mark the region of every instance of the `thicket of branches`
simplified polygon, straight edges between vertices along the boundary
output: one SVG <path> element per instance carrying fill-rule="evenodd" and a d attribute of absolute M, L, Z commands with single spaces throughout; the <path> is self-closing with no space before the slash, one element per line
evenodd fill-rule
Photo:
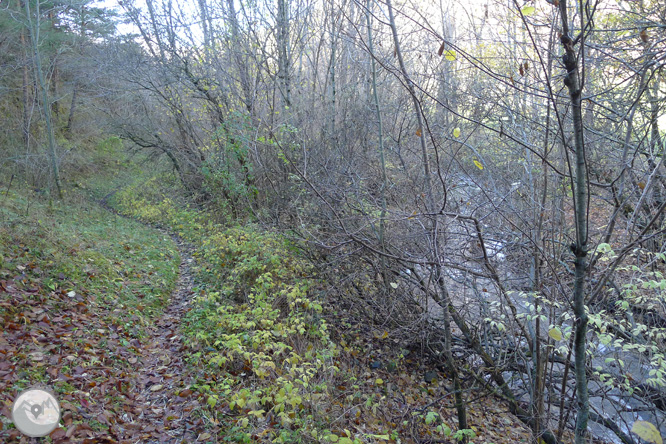
<path fill-rule="evenodd" d="M 589 439 L 589 433 L 628 443 L 638 442 L 630 431 L 636 420 L 645 420 L 664 430 L 666 399 L 666 279 L 664 127 L 666 40 L 666 6 L 657 1 L 607 3 L 590 1 L 430 3 L 360 0 L 278 0 L 267 2 L 145 0 L 145 5 L 124 0 L 119 9 L 131 37 L 105 31 L 105 12 L 81 3 L 41 3 L 41 20 L 64 39 L 49 49 L 40 40 L 30 54 L 31 11 L 17 3 L 4 9 L 2 26 L 11 31 L 2 42 L 3 105 L 21 98 L 21 113 L 1 135 L 26 151 L 2 160 L 27 165 L 48 114 L 55 113 L 57 146 L 52 147 L 54 165 L 67 160 L 67 143 L 79 103 L 95 103 L 86 113 L 104 117 L 104 130 L 124 138 L 130 147 L 168 158 L 183 184 L 198 202 L 239 220 L 251 219 L 292 232 L 316 246 L 315 260 L 336 266 L 340 305 L 360 307 L 399 335 L 404 346 L 417 344 L 438 359 L 454 381 L 460 428 L 465 428 L 465 389 L 480 384 L 506 398 L 512 410 L 549 444 L 560 441 L 566 427 L 574 428 L 577 443 Z M 38 82 L 34 53 L 45 60 L 50 106 L 36 120 Z"/>

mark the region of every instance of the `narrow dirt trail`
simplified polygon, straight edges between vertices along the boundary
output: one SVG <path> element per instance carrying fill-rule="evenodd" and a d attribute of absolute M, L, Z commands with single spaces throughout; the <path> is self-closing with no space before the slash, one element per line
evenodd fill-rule
<path fill-rule="evenodd" d="M 124 422 L 119 429 L 121 441 L 149 443 L 168 443 L 193 442 L 203 430 L 203 420 L 193 418 L 192 414 L 198 403 L 189 387 L 193 377 L 187 373 L 185 360 L 186 352 L 179 327 L 192 302 L 194 281 L 192 271 L 194 260 L 192 256 L 192 248 L 177 237 L 172 236 L 178 247 L 181 259 L 177 284 L 170 301 L 163 314 L 152 326 L 147 329 L 148 336 L 141 344 L 142 355 L 135 373 L 125 376 L 132 386 L 128 392 L 135 394 L 130 403 L 125 403 L 127 412 L 119 418 Z"/>
<path fill-rule="evenodd" d="M 185 346 L 181 328 L 195 296 L 193 247 L 167 231 L 151 226 L 174 241 L 181 258 L 175 287 L 159 315 L 148 319 L 141 302 L 136 305 L 124 305 L 110 280 L 106 287 L 94 287 L 89 283 L 98 278 L 93 265 L 84 277 L 70 277 L 62 273 L 57 286 L 46 287 L 41 257 L 23 255 L 12 258 L 17 265 L 10 270 L 0 267 L 0 414 L 0 443 L 37 443 L 17 430 L 12 422 L 11 408 L 18 389 L 41 384 L 55 391 L 61 410 L 60 424 L 49 436 L 53 444 L 76 443 L 136 444 L 141 443 L 188 443 L 206 439 L 204 432 L 215 433 L 215 426 L 201 414 L 206 411 L 196 392 L 189 388 L 199 376 L 186 363 L 191 350 Z M 121 257 L 101 257 L 93 245 L 78 245 L 68 255 L 82 254 L 89 249 L 103 260 L 114 262 L 120 272 L 117 277 L 121 285 L 131 282 L 140 302 L 144 296 L 139 285 L 166 289 L 164 276 L 151 272 L 125 270 Z M 109 217 L 124 217 L 106 204 L 113 192 L 97 203 L 107 210 Z M 118 238 L 110 240 L 122 246 L 126 239 Z M 146 245 L 146 249 L 155 252 L 154 245 Z"/>
<path fill-rule="evenodd" d="M 180 330 L 182 319 L 190 309 L 190 305 L 194 296 L 194 280 L 192 267 L 195 263 L 193 256 L 194 248 L 176 235 L 158 227 L 152 227 L 172 238 L 178 249 L 181 260 L 176 285 L 161 317 L 146 328 L 147 337 L 140 343 L 141 356 L 137 361 L 133 371 L 123 377 L 131 386 L 125 393 L 124 412 L 118 419 L 116 434 L 121 443 L 185 443 L 194 442 L 204 429 L 204 419 L 193 417 L 193 413 L 199 404 L 190 387 L 195 377 L 187 372 L 185 359 L 187 353 Z M 107 205 L 108 199 L 115 194 L 117 190 L 108 194 L 100 201 L 100 205 L 112 213 L 122 217 L 129 218 Z"/>

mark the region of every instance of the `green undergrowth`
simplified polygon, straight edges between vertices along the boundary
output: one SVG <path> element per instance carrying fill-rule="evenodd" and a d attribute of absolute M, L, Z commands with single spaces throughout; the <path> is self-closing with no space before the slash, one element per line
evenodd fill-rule
<path fill-rule="evenodd" d="M 180 327 L 189 350 L 189 363 L 194 382 L 185 392 L 195 391 L 202 406 L 198 413 L 209 425 L 208 431 L 197 438 L 201 442 L 240 443 L 289 443 L 394 444 L 420 442 L 459 442 L 459 438 L 473 437 L 470 443 L 528 442 L 529 432 L 516 425 L 515 418 L 505 418 L 506 407 L 482 393 L 471 391 L 465 395 L 478 400 L 468 405 L 468 430 L 455 430 L 456 410 L 450 382 L 439 372 L 436 377 L 424 377 L 423 363 L 416 357 L 407 358 L 395 345 L 398 338 L 387 331 L 349 318 L 334 298 L 328 297 L 326 275 L 301 256 L 302 247 L 277 234 L 252 224 L 241 225 L 229 223 L 230 217 L 206 212 L 188 205 L 186 198 L 180 198 L 173 177 L 161 175 L 151 179 L 141 179 L 116 194 L 111 204 L 120 211 L 149 223 L 167 227 L 192 245 L 197 260 L 195 297 Z"/>
<path fill-rule="evenodd" d="M 114 215 L 92 202 L 76 188 L 69 189 L 63 202 L 51 200 L 14 179 L 10 188 L 8 181 L 4 180 L 0 200 L 0 279 L 12 279 L 22 284 L 32 283 L 38 297 L 67 293 L 72 300 L 105 308 L 114 322 L 122 322 L 128 318 L 139 319 L 139 323 L 133 322 L 132 330 L 140 337 L 143 325 L 156 315 L 166 303 L 175 285 L 178 269 L 179 257 L 173 241 L 162 233 L 131 220 Z"/>
<path fill-rule="evenodd" d="M 197 249 L 198 277 L 203 285 L 184 323 L 187 343 L 192 348 L 190 363 L 204 367 L 209 377 L 199 381 L 196 388 L 203 394 L 214 417 L 213 422 L 225 428 L 223 442 L 251 442 L 262 441 L 285 442 L 326 442 L 331 434 L 320 414 L 319 402 L 328 396 L 330 382 L 339 371 L 335 360 L 339 350 L 330 338 L 327 324 L 321 315 L 322 306 L 316 295 L 317 285 L 316 274 L 310 265 L 296 254 L 295 249 L 284 238 L 251 225 L 227 226 L 210 221 L 205 213 L 197 211 L 171 197 L 170 193 L 161 191 L 157 178 L 120 191 L 113 202 L 121 211 L 147 222 L 169 226 Z M 353 437 L 335 436 L 330 440 L 352 443 Z"/>

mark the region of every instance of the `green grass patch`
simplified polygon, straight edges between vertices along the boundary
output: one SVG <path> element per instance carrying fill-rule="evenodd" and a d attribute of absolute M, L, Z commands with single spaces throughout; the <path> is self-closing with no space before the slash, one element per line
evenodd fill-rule
<path fill-rule="evenodd" d="M 50 201 L 24 188 L 0 195 L 0 252 L 3 277 L 24 275 L 49 291 L 74 291 L 87 297 L 94 297 L 98 303 L 110 304 L 125 311 L 120 317 L 139 310 L 144 316 L 151 317 L 164 306 L 175 284 L 179 259 L 176 247 L 169 237 L 138 222 L 114 215 L 78 193 L 71 194 L 62 202 Z"/>
<path fill-rule="evenodd" d="M 67 373 L 76 366 L 96 366 L 102 361 L 122 363 L 126 358 L 108 352 L 110 325 L 118 336 L 113 342 L 127 348 L 131 340 L 145 336 L 145 326 L 160 314 L 175 286 L 180 258 L 171 237 L 138 222 L 114 215 L 86 197 L 79 189 L 69 189 L 64 201 L 52 201 L 15 180 L 7 192 L 8 181 L 3 181 L 0 197 L 0 319 L 4 327 L 0 336 L 0 348 L 4 358 L 16 365 L 16 373 L 3 389 L 7 396 L 38 382 L 51 384 L 57 392 L 71 393 L 71 386 L 57 378 L 58 372 L 46 373 L 50 367 Z M 61 359 L 65 353 L 70 356 L 69 361 Z"/>

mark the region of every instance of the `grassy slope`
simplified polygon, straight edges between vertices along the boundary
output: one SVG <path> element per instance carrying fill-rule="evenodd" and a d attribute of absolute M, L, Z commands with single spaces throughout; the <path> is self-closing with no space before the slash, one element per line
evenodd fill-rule
<path fill-rule="evenodd" d="M 93 419 L 86 419 L 75 413 L 82 407 L 91 413 L 123 411 L 119 393 L 127 389 L 127 382 L 119 376 L 136 362 L 136 341 L 144 335 L 145 328 L 165 304 L 175 284 L 179 259 L 174 243 L 168 236 L 134 221 L 114 215 L 99 206 L 84 188 L 85 176 L 72 181 L 62 202 L 53 202 L 15 179 L 8 191 L 9 177 L 0 178 L 0 317 L 3 327 L 0 331 L 0 402 L 4 415 L 0 417 L 0 442 L 16 435 L 8 418 L 8 408 L 17 392 L 36 383 L 49 384 L 62 402 L 65 425 L 80 423 L 101 433 L 108 427 L 104 415 Z M 104 151 L 95 154 L 102 163 L 115 164 L 114 156 Z M 96 179 L 100 190 L 113 181 L 114 177 L 98 175 Z"/>

